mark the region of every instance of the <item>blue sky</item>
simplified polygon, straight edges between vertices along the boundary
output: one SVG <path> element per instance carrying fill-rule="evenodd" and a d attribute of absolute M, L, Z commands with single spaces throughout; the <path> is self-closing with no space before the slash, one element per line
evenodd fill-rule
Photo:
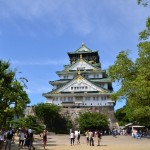
<path fill-rule="evenodd" d="M 0 0 L 0 59 L 9 60 L 12 68 L 16 68 L 18 73 L 17 76 L 24 77 L 30 81 L 27 84 L 28 87 L 27 92 L 31 101 L 31 105 L 43 102 L 46 100 L 41 94 L 49 91 L 53 88 L 48 82 L 59 79 L 55 72 L 61 70 L 62 70 L 64 64 L 69 64 L 67 52 L 76 51 L 81 45 L 83 41 L 86 46 L 93 50 L 98 50 L 99 52 L 102 69 L 108 69 L 109 66 L 113 64 L 118 53 L 122 50 L 130 49 L 130 58 L 135 60 L 137 56 L 138 33 L 145 28 L 145 22 L 149 14 L 149 7 L 146 8 L 142 6 L 137 5 L 136 0 L 108 0 L 110 1 L 102 0 Z M 117 109 L 123 106 L 125 102 L 123 101 L 116 104 L 115 109 Z M 115 92 L 118 88 L 119 85 L 113 84 Z"/>

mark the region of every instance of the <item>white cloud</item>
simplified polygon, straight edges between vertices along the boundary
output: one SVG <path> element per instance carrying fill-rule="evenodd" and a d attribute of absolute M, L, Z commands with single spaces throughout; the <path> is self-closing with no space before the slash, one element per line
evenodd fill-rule
<path fill-rule="evenodd" d="M 138 6 L 136 3 L 136 0 L 134 2 L 130 0 L 125 1 L 123 0 L 118 1 L 114 0 L 110 0 L 109 2 L 105 0 L 100 1 L 86 0 L 77 1 L 75 0 L 17 0 L 2 0 L 0 8 L 0 14 L 1 18 L 11 20 L 15 24 L 19 24 L 18 19 L 32 23 L 37 26 L 39 24 L 40 28 L 44 28 L 46 23 L 50 26 L 54 25 L 55 31 L 62 35 L 66 31 L 71 30 L 78 34 L 85 35 L 95 34 L 95 36 L 104 36 L 104 38 L 107 34 L 110 38 L 113 34 L 112 38 L 120 32 L 119 28 L 130 29 L 131 32 L 135 31 L 139 27 L 141 22 L 146 18 L 148 10 L 142 6 Z"/>

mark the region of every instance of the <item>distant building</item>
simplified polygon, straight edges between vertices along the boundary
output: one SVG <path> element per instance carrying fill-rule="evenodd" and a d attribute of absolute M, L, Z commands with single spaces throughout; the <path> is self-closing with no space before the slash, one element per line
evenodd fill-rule
<path fill-rule="evenodd" d="M 26 107 L 24 111 L 24 115 L 26 115 L 23 117 L 27 117 L 29 115 L 34 116 L 35 114 L 34 113 L 34 109 L 33 111 L 34 107 L 35 106 L 26 106 Z"/>
<path fill-rule="evenodd" d="M 111 125 L 116 122 L 114 115 L 114 101 L 109 96 L 113 93 L 112 82 L 109 78 L 106 72 L 106 70 L 102 70 L 101 67 L 101 63 L 100 63 L 98 51 L 94 51 L 88 48 L 83 44 L 80 48 L 73 52 L 68 52 L 68 55 L 70 60 L 70 64 L 68 65 L 64 65 L 64 69 L 56 72 L 60 79 L 58 80 L 48 82 L 53 86 L 53 87 L 52 91 L 42 94 L 46 98 L 46 102 L 52 104 L 57 105 L 62 107 L 62 113 L 65 115 L 70 116 L 73 121 L 76 117 L 78 117 L 79 113 L 85 111 L 95 111 L 103 113 L 107 115 L 109 119 Z"/>

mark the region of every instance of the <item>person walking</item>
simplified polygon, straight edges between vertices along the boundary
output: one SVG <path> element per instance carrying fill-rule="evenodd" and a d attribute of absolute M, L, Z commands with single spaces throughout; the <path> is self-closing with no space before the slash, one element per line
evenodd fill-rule
<path fill-rule="evenodd" d="M 5 131 L 3 127 L 0 131 L 0 150 L 2 150 L 3 145 L 4 141 L 5 137 L 4 139 L 5 133 Z"/>
<path fill-rule="evenodd" d="M 13 132 L 12 128 L 10 126 L 10 130 L 6 133 L 6 139 L 5 150 L 7 150 L 7 146 L 9 150 L 11 150 L 11 143 L 13 136 L 14 133 Z"/>
<path fill-rule="evenodd" d="M 19 137 L 19 149 L 21 144 L 21 148 L 23 148 L 24 144 L 25 134 L 23 128 L 20 132 Z"/>
<path fill-rule="evenodd" d="M 88 129 L 85 133 L 87 145 L 89 144 L 89 131 Z"/>
<path fill-rule="evenodd" d="M 35 147 L 33 145 L 34 138 L 33 133 L 31 129 L 28 130 L 29 134 L 29 150 L 31 150 L 31 146 L 33 149 L 34 150 L 35 150 Z"/>
<path fill-rule="evenodd" d="M 24 133 L 25 131 L 25 137 L 24 148 L 28 147 L 29 149 L 29 134 L 28 130 L 25 129 Z"/>
<path fill-rule="evenodd" d="M 80 144 L 80 131 L 78 129 L 77 136 L 77 144 Z"/>
<path fill-rule="evenodd" d="M 70 136 L 70 142 L 71 146 L 74 145 L 75 136 L 74 131 L 71 131 Z"/>
<path fill-rule="evenodd" d="M 94 135 L 92 131 L 90 131 L 89 134 L 89 138 L 90 146 L 94 146 L 94 142 L 93 135 Z"/>
<path fill-rule="evenodd" d="M 44 149 L 45 149 L 47 141 L 47 131 L 45 129 L 43 132 L 43 143 Z"/>
<path fill-rule="evenodd" d="M 102 133 L 98 130 L 97 132 L 97 136 L 98 144 L 97 146 L 100 146 L 100 142 L 102 137 Z"/>

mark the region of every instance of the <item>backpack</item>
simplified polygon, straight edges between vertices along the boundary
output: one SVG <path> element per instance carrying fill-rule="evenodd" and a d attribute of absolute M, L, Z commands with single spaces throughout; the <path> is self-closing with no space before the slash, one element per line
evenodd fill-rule
<path fill-rule="evenodd" d="M 12 139 L 13 135 L 12 131 L 10 134 L 10 131 L 9 131 L 6 136 L 6 139 Z"/>

